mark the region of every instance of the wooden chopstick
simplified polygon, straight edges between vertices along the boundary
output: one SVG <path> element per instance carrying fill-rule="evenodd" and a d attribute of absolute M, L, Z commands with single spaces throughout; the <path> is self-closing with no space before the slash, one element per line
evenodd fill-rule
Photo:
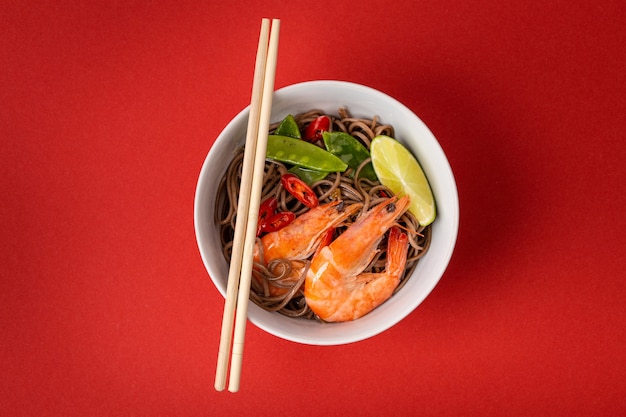
<path fill-rule="evenodd" d="M 258 217 L 263 180 L 268 132 L 270 120 L 277 60 L 280 20 L 274 18 L 272 22 L 264 81 L 256 151 L 249 210 L 249 217 L 246 227 L 246 236 L 242 261 L 242 267 L 237 306 L 229 385 L 228 390 L 232 392 L 237 392 L 239 388 L 242 363 L 249 296 L 252 273 L 254 247 L 256 236 Z"/>
<path fill-rule="evenodd" d="M 240 282 L 241 262 L 249 209 L 250 194 L 252 183 L 252 178 L 258 128 L 268 45 L 270 22 L 268 18 L 262 20 L 256 58 L 249 117 L 248 122 L 241 182 L 232 252 L 228 278 L 217 363 L 215 382 L 215 390 L 222 391 L 225 387 L 231 348 L 232 336 L 238 289 Z"/>
<path fill-rule="evenodd" d="M 272 19 L 268 45 L 268 34 L 270 27 L 270 19 L 263 19 L 257 52 L 247 133 L 240 191 L 234 237 L 221 332 L 215 383 L 216 390 L 221 391 L 225 388 L 225 384 L 233 334 L 233 318 L 236 312 L 234 327 L 234 340 L 232 351 L 229 391 L 237 392 L 239 387 L 242 364 L 250 286 L 253 262 L 253 256 L 260 201 L 268 132 L 270 119 L 277 59 L 277 52 L 280 23 L 278 19 Z"/>

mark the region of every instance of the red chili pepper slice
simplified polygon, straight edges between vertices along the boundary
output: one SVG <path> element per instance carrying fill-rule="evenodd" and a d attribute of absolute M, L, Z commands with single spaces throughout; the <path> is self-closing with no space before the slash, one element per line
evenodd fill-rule
<path fill-rule="evenodd" d="M 268 218 L 266 220 L 262 225 L 262 231 L 268 233 L 277 231 L 283 228 L 288 225 L 295 220 L 296 216 L 295 213 L 286 211 L 274 214 Z"/>
<path fill-rule="evenodd" d="M 322 139 L 323 132 L 329 131 L 330 127 L 330 118 L 326 116 L 322 115 L 310 122 L 308 126 L 307 126 L 303 135 L 303 140 L 310 142 L 315 142 Z"/>
<path fill-rule="evenodd" d="M 309 208 L 313 208 L 319 205 L 319 201 L 314 191 L 295 174 L 288 173 L 281 176 L 281 182 L 283 187 L 299 201 Z"/>
<path fill-rule="evenodd" d="M 260 206 L 259 211 L 259 215 L 257 225 L 258 223 L 257 230 L 257 237 L 262 233 L 262 228 L 263 224 L 270 216 L 274 215 L 277 209 L 278 205 L 278 200 L 272 196 L 263 201 Z"/>

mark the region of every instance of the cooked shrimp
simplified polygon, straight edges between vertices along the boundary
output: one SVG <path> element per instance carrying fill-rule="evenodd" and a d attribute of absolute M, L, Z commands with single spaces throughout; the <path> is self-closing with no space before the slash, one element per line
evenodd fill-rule
<path fill-rule="evenodd" d="M 281 259 L 292 261 L 292 271 L 288 280 L 297 280 L 302 271 L 303 262 L 294 262 L 309 258 L 316 250 L 325 236 L 328 230 L 335 227 L 362 208 L 362 204 L 358 203 L 345 206 L 343 202 L 335 200 L 329 203 L 314 208 L 296 218 L 291 224 L 277 231 L 266 234 L 260 239 L 261 249 L 258 243 L 255 247 L 254 256 L 256 262 L 262 262 L 267 266 L 272 260 Z M 270 286 L 270 291 L 272 295 L 284 294 L 288 289 Z"/>
<path fill-rule="evenodd" d="M 310 308 L 324 321 L 335 322 L 354 320 L 370 312 L 389 298 L 399 283 L 406 264 L 408 245 L 408 237 L 393 225 L 409 206 L 409 198 L 405 196 L 398 200 L 394 197 L 378 205 L 361 217 L 328 246 L 321 248 L 313 258 L 305 280 L 305 299 Z M 362 273 L 376 254 L 378 245 L 385 234 L 391 228 L 388 239 L 386 267 L 383 273 Z"/>

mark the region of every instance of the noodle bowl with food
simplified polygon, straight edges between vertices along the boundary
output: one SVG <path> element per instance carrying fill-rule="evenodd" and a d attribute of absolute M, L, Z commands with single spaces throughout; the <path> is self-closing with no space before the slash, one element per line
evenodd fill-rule
<path fill-rule="evenodd" d="M 342 172 L 319 172 L 320 179 L 310 179 L 310 194 L 317 198 L 317 204 L 323 205 L 338 200 L 344 208 L 359 205 L 352 214 L 338 224 L 324 230 L 307 228 L 313 232 L 312 236 L 296 236 L 295 240 L 312 249 L 328 244 L 342 234 L 356 219 L 394 195 L 393 191 L 381 184 L 375 175 L 368 177 L 360 174 L 367 168 L 371 168 L 371 158 L 367 158 Z M 251 292 L 251 300 L 266 311 L 276 311 L 287 316 L 314 319 L 321 318 L 309 306 L 305 297 L 305 280 L 313 255 L 292 259 L 283 258 L 269 259 L 265 253 L 263 239 L 265 227 L 263 223 L 259 227 Z M 293 123 L 292 135 L 297 138 L 323 147 L 321 129 L 313 129 L 314 134 L 306 134 L 321 121 L 326 121 L 323 130 L 327 140 L 332 140 L 330 133 L 337 132 L 345 133 L 356 139 L 367 149 L 374 137 L 381 135 L 394 136 L 393 126 L 381 124 L 375 115 L 370 119 L 351 117 L 346 108 L 340 108 L 336 114 L 326 114 L 320 110 L 313 110 L 288 117 Z M 290 175 L 290 171 L 300 172 L 299 167 L 268 158 L 265 165 L 261 210 L 270 205 L 274 206 L 268 216 L 279 214 L 278 221 L 284 223 L 308 212 L 310 208 L 298 199 L 281 180 Z M 235 225 L 243 159 L 243 147 L 234 157 L 220 183 L 215 211 L 216 221 L 219 225 L 225 259 L 230 262 Z M 409 211 L 405 211 L 394 223 L 406 232 L 409 241 L 403 273 L 391 282 L 394 293 L 401 288 L 421 257 L 427 252 L 431 234 L 431 226 L 420 226 L 417 220 Z M 387 237 L 387 233 L 378 237 L 378 243 L 372 251 L 368 264 L 361 272 L 377 279 L 385 279 Z M 351 294 L 350 300 L 340 300 L 346 303 L 361 303 L 362 294 Z M 351 277 L 346 277 L 352 293 L 359 290 Z M 319 233 L 325 232 L 324 241 L 320 243 L 311 241 Z M 280 123 L 275 123 L 270 127 L 269 134 L 275 134 L 280 128 Z M 269 221 L 260 213 L 260 223 Z M 355 309 L 351 304 L 344 307 Z M 273 225 L 272 230 L 277 231 L 277 226 Z M 292 215 L 287 221 L 286 214 Z M 280 244 L 289 244 L 283 240 Z M 364 282 L 363 287 L 370 283 Z"/>
<path fill-rule="evenodd" d="M 270 134 L 275 134 L 280 122 L 292 115 L 300 134 L 307 135 L 307 128 L 322 116 L 328 117 L 331 122 L 326 132 L 346 132 L 368 148 L 371 140 L 378 135 L 395 137 L 406 145 L 422 164 L 437 202 L 438 216 L 433 225 L 421 226 L 402 199 L 395 198 L 393 192 L 371 176 L 371 160 L 365 159 L 341 172 L 329 171 L 322 174 L 323 178 L 311 178 L 291 173 L 303 174 L 300 165 L 267 158 L 261 202 L 273 201 L 271 214 L 290 213 L 301 220 L 330 204 L 338 205 L 334 212 L 341 220 L 319 227 L 320 232 L 311 236 L 299 255 L 273 259 L 262 240 L 284 243 L 287 235 L 274 230 L 262 230 L 260 221 L 248 318 L 257 326 L 279 337 L 303 343 L 324 345 L 349 343 L 370 337 L 392 326 L 416 308 L 434 287 L 446 268 L 452 253 L 458 227 L 458 200 L 454 180 L 445 155 L 426 126 L 402 104 L 382 93 L 356 84 L 330 81 L 318 81 L 298 84 L 276 91 L 274 98 Z M 234 226 L 247 114 L 247 108 L 232 121 L 217 139 L 205 161 L 196 190 L 195 213 L 196 236 L 203 261 L 218 290 L 224 295 Z M 339 258 L 339 249 L 328 242 L 339 241 L 345 231 L 358 228 L 360 238 L 351 241 L 367 241 L 366 265 L 356 265 L 354 276 L 358 278 L 382 275 L 392 284 L 384 284 L 389 294 L 357 315 L 323 315 L 326 309 L 341 309 L 335 304 L 329 308 L 326 303 L 313 311 L 306 298 L 307 290 L 312 301 L 318 294 L 316 287 L 308 282 L 320 274 L 320 247 Z M 293 175 L 302 179 L 313 191 L 317 200 L 316 207 L 311 208 L 297 198 L 280 178 Z M 373 220 L 360 220 L 375 210 L 388 216 L 383 230 L 373 231 Z M 406 259 L 387 260 L 389 250 L 401 241 L 406 240 Z M 360 256 L 347 242 L 347 232 L 342 246 L 353 251 L 342 250 L 343 266 L 354 267 L 350 258 Z M 323 149 L 324 141 L 320 138 L 310 141 Z M 283 227 L 305 230 L 295 223 Z M 352 296 L 344 291 L 337 297 L 342 298 Z M 353 311 L 357 302 L 346 302 Z M 397 275 L 396 283 L 386 275 Z M 307 219 L 307 225 L 321 220 Z M 348 215 L 339 214 L 345 210 L 352 210 Z M 402 212 L 387 215 L 397 209 Z"/>

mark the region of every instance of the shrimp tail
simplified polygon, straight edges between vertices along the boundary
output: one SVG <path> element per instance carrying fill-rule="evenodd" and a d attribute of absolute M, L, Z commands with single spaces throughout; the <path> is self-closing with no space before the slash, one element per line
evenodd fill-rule
<path fill-rule="evenodd" d="M 405 270 L 408 252 L 408 236 L 401 231 L 399 227 L 393 227 L 390 229 L 387 248 L 386 269 L 387 273 L 400 279 Z"/>

